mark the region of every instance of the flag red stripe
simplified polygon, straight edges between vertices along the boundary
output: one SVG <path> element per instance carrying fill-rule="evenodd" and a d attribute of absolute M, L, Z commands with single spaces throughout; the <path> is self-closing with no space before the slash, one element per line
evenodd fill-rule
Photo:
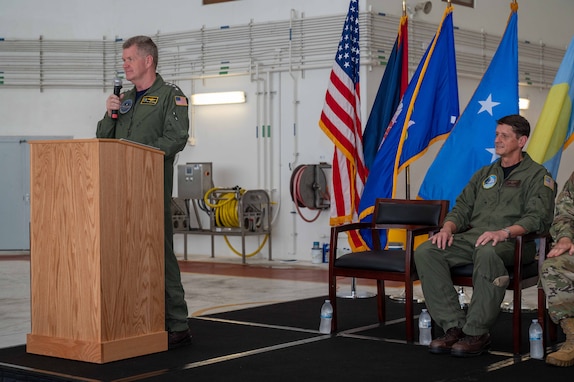
<path fill-rule="evenodd" d="M 332 168 L 331 207 L 331 226 L 350 222 L 358 221 L 358 205 L 363 189 L 367 173 L 363 157 L 359 77 L 359 49 L 358 0 L 350 0 L 349 8 L 338 50 L 332 70 L 330 74 L 324 105 L 319 122 L 319 126 L 335 145 Z M 350 245 L 354 250 L 362 245 L 362 241 L 357 233 L 350 233 L 348 237 Z"/>

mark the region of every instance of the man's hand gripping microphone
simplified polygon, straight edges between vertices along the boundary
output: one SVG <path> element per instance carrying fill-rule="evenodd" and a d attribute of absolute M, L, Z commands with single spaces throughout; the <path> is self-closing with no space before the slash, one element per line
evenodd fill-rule
<path fill-rule="evenodd" d="M 117 77 L 114 80 L 114 87 L 113 91 L 114 95 L 118 96 L 119 97 L 120 96 L 120 92 L 122 88 L 122 82 L 121 78 Z M 111 114 L 112 119 L 117 119 L 118 117 L 118 110 L 112 110 L 112 116 Z"/>

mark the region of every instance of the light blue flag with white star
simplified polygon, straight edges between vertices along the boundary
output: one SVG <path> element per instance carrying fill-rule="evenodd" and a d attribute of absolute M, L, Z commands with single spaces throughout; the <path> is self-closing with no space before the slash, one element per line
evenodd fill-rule
<path fill-rule="evenodd" d="M 450 201 L 450 209 L 454 206 L 457 197 L 473 175 L 478 169 L 495 161 L 499 157 L 495 154 L 494 143 L 497 120 L 507 115 L 519 113 L 518 100 L 518 58 L 517 13 L 513 8 L 506 29 L 500 44 L 490 64 L 474 94 L 431 165 L 421 185 L 418 196 L 423 199 L 445 199 Z"/>

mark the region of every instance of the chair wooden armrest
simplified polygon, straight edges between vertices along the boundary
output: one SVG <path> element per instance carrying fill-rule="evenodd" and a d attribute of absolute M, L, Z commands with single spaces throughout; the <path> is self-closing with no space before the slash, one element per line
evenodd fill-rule
<path fill-rule="evenodd" d="M 336 259 L 337 250 L 338 244 L 338 237 L 340 233 L 348 232 L 348 231 L 364 229 L 368 229 L 373 225 L 368 222 L 361 223 L 360 221 L 355 223 L 349 223 L 337 226 L 331 227 L 330 237 L 329 252 L 329 261 L 330 263 Z"/>

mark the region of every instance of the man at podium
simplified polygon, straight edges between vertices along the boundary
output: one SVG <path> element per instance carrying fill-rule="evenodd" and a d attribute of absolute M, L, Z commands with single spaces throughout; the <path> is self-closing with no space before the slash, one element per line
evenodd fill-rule
<path fill-rule="evenodd" d="M 174 84 L 166 83 L 156 71 L 158 59 L 158 50 L 156 44 L 148 36 L 134 36 L 124 42 L 122 58 L 125 78 L 134 84 L 134 88 L 120 95 L 121 80 L 115 81 L 114 92 L 106 100 L 106 115 L 98 122 L 96 134 L 97 138 L 111 138 L 124 139 L 158 148 L 164 152 L 164 199 L 165 253 L 165 317 L 170 349 L 190 344 L 191 337 L 188 325 L 188 311 L 178 263 L 173 248 L 173 239 L 171 209 L 171 202 L 173 183 L 174 156 L 185 147 L 188 137 L 188 101 L 183 92 Z"/>

